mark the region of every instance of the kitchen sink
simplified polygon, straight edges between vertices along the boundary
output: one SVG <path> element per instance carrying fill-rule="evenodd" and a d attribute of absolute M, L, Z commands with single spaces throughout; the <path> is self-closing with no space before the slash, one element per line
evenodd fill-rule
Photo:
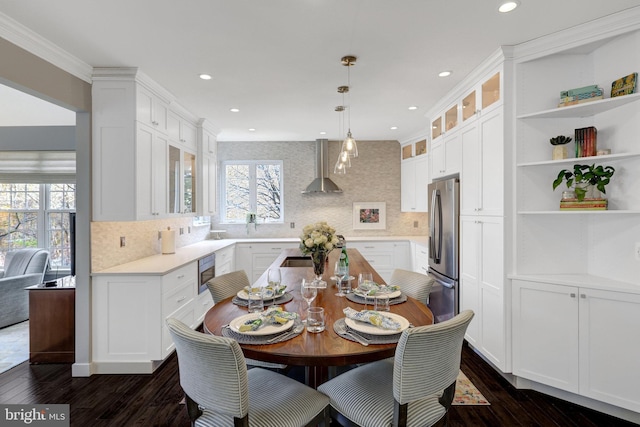
<path fill-rule="evenodd" d="M 313 266 L 312 261 L 310 257 L 288 257 L 282 262 L 281 267 L 311 267 Z"/>

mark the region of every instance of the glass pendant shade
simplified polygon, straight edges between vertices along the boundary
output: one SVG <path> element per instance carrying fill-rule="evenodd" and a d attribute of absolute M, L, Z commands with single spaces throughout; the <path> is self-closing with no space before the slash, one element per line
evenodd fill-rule
<path fill-rule="evenodd" d="M 346 174 L 346 171 L 347 167 L 345 163 L 343 163 L 341 157 L 343 156 L 339 156 L 337 161 L 334 167 L 334 174 Z"/>
<path fill-rule="evenodd" d="M 356 140 L 353 138 L 349 128 L 347 135 L 347 136 L 343 142 L 342 150 L 348 153 L 349 156 L 354 158 L 358 157 L 358 152 Z"/>

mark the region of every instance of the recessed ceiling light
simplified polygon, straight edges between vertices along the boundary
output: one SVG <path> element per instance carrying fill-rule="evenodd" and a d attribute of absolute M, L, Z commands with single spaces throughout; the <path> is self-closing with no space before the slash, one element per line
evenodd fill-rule
<path fill-rule="evenodd" d="M 392 130 L 396 130 L 399 128 L 396 126 L 391 126 L 390 129 Z"/>
<path fill-rule="evenodd" d="M 512 11 L 519 6 L 520 3 L 519 0 L 499 0 L 498 5 L 498 11 L 502 13 L 506 13 Z"/>
<path fill-rule="evenodd" d="M 419 108 L 416 106 L 411 106 L 407 108 L 410 110 L 416 110 Z"/>
<path fill-rule="evenodd" d="M 257 130 L 254 128 L 249 128 L 248 131 L 250 132 L 254 132 Z"/>
<path fill-rule="evenodd" d="M 199 77 L 204 80 L 211 80 L 212 78 L 212 76 L 208 74 L 200 74 Z"/>
<path fill-rule="evenodd" d="M 231 108 L 230 111 L 235 113 L 241 111 L 237 108 Z"/>
<path fill-rule="evenodd" d="M 448 71 L 443 71 L 438 74 L 439 77 L 447 77 L 451 75 L 452 73 L 452 71 L 446 70 Z"/>
<path fill-rule="evenodd" d="M 319 134 L 322 135 L 326 135 L 327 132 L 325 131 L 320 131 Z"/>

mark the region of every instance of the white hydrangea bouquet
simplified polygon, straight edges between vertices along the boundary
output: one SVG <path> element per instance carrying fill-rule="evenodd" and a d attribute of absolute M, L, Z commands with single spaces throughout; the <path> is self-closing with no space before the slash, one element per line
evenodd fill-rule
<path fill-rule="evenodd" d="M 326 258 L 328 253 L 335 248 L 339 240 L 336 234 L 336 230 L 325 222 L 321 221 L 314 224 L 309 224 L 303 228 L 303 233 L 300 237 L 301 241 L 300 248 L 303 254 L 309 254 L 312 260 L 316 277 L 313 283 L 318 287 L 326 287 L 326 282 L 322 280 Z"/>

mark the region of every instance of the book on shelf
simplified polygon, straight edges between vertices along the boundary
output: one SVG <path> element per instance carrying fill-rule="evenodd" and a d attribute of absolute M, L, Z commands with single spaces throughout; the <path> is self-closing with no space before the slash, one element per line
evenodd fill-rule
<path fill-rule="evenodd" d="M 580 201 L 576 198 L 569 199 L 562 199 L 560 202 L 560 210 L 607 210 L 608 204 L 607 199 L 601 198 L 586 198 Z"/>
<path fill-rule="evenodd" d="M 601 95 L 593 96 L 594 97 L 585 98 L 577 100 L 572 100 L 569 98 L 562 98 L 560 104 L 559 102 L 558 107 L 564 107 L 581 104 L 598 100 L 600 100 L 604 99 L 604 97 L 601 93 Z"/>
<path fill-rule="evenodd" d="M 585 94 L 595 92 L 599 90 L 602 91 L 598 88 L 597 84 L 593 84 L 595 85 L 590 85 L 583 87 L 571 89 L 563 91 L 560 92 L 560 98 L 571 97 L 577 95 Z"/>
<path fill-rule="evenodd" d="M 575 148 L 576 146 L 575 155 L 576 158 L 582 157 L 586 157 L 595 156 L 597 153 L 597 129 L 593 126 L 588 127 L 575 129 L 574 134 Z"/>
<path fill-rule="evenodd" d="M 629 75 L 616 80 L 612 82 L 611 93 L 611 98 L 615 97 L 631 94 L 635 92 L 637 77 L 637 73 L 633 73 Z"/>

